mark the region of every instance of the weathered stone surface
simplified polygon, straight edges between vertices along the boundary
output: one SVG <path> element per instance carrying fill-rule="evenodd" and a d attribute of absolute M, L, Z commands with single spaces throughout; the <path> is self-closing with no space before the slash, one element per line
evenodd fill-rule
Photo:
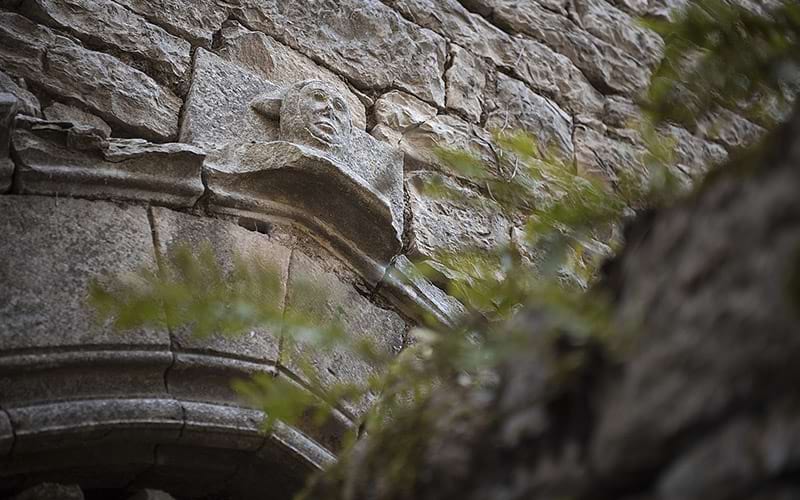
<path fill-rule="evenodd" d="M 426 172 L 417 172 L 406 176 L 406 185 L 412 215 L 410 225 L 412 237 L 411 248 L 413 257 L 432 257 L 437 251 L 452 252 L 463 250 L 491 250 L 509 241 L 509 223 L 502 214 L 500 207 L 490 200 L 466 188 L 460 186 L 454 181 L 438 174 Z M 463 195 L 463 201 L 433 198 L 424 192 L 425 183 L 434 181 L 443 182 L 446 188 Z"/>
<path fill-rule="evenodd" d="M 263 31 L 344 76 L 357 87 L 364 89 L 382 89 L 397 87 L 438 106 L 444 106 L 444 84 L 441 77 L 446 57 L 444 40 L 434 33 L 408 22 L 396 12 L 377 1 L 346 0 L 342 1 L 326 0 L 314 3 L 246 0 L 234 11 L 250 28 Z M 325 15 L 325 29 L 320 29 L 320 13 Z"/>
<path fill-rule="evenodd" d="M 631 172 L 642 172 L 644 167 L 643 161 L 644 149 L 625 142 L 609 138 L 601 132 L 584 125 L 579 125 L 575 127 L 574 137 L 575 151 L 577 170 L 579 174 L 592 176 L 609 181 L 617 180 L 616 173 L 621 169 Z"/>
<path fill-rule="evenodd" d="M 76 101 L 113 125 L 148 139 L 159 140 L 168 140 L 176 135 L 178 115 L 182 101 L 168 90 L 160 86 L 148 76 L 111 56 L 86 49 L 69 38 L 56 34 L 48 28 L 33 23 L 21 16 L 11 13 L 0 13 L 0 62 L 9 74 L 27 79 L 30 83 L 63 98 Z"/>
<path fill-rule="evenodd" d="M 297 248 L 292 255 L 286 302 L 287 311 L 309 314 L 326 325 L 339 324 L 348 334 L 374 342 L 376 347 L 388 353 L 399 354 L 407 327 L 405 321 L 395 312 L 377 307 L 357 292 L 350 282 L 344 280 L 337 271 L 340 266 L 335 259 L 323 254 L 315 256 L 309 255 Z M 306 380 L 299 363 L 300 352 L 314 369 L 324 389 L 337 382 L 361 383 L 376 372 L 374 368 L 358 355 L 340 349 L 322 350 L 311 349 L 307 344 L 286 343 L 287 351 L 282 354 L 282 362 L 296 375 Z M 345 409 L 358 414 L 365 412 L 367 401 L 344 402 Z"/>
<path fill-rule="evenodd" d="M 201 175 L 205 153 L 194 146 L 178 143 L 156 144 L 140 139 L 111 139 L 107 141 L 100 135 L 93 133 L 94 129 L 83 129 L 58 122 L 34 121 L 29 123 L 29 130 L 19 129 L 14 134 L 13 143 L 19 163 L 19 192 L 28 193 L 153 201 L 162 204 L 191 207 L 204 192 Z"/>
<path fill-rule="evenodd" d="M 44 117 L 49 121 L 60 122 L 69 122 L 96 130 L 102 136 L 108 138 L 111 134 L 111 129 L 109 125 L 99 117 L 83 111 L 75 107 L 66 105 L 58 102 L 54 102 L 43 110 Z"/>
<path fill-rule="evenodd" d="M 250 102 L 258 95 L 275 89 L 276 86 L 262 77 L 234 63 L 227 61 L 201 47 L 196 51 L 192 82 L 184 107 L 180 133 L 180 141 L 215 147 L 219 147 L 229 142 L 244 143 L 250 141 L 265 140 L 265 127 L 270 127 L 275 136 L 275 126 L 270 124 L 268 120 L 250 108 Z"/>
<path fill-rule="evenodd" d="M 652 17 L 664 20 L 672 19 L 677 11 L 678 12 L 688 4 L 688 0 L 614 0 L 612 3 L 619 8 L 629 13 L 634 16 L 645 16 Z"/>
<path fill-rule="evenodd" d="M 512 37 L 489 23 L 483 18 L 466 10 L 457 0 L 387 0 L 387 3 L 418 24 L 439 33 L 478 56 L 488 58 L 497 65 L 512 72 L 516 76 L 572 112 L 596 112 L 602 108 L 602 96 L 592 87 L 578 68 L 565 56 L 557 53 L 543 44 L 529 39 Z"/>
<path fill-rule="evenodd" d="M 433 168 L 455 175 L 463 175 L 462 173 L 454 172 L 436 156 L 436 148 L 443 148 L 470 152 L 486 164 L 490 172 L 494 172 L 495 157 L 491 143 L 492 139 L 489 133 L 477 126 L 466 122 L 452 115 L 439 115 L 411 129 L 400 137 L 397 145 L 404 151 L 406 170 L 429 169 Z"/>
<path fill-rule="evenodd" d="M 648 66 L 653 66 L 659 62 L 663 53 L 664 43 L 658 34 L 640 25 L 635 18 L 616 8 L 604 0 L 587 0 L 574 3 L 575 13 L 580 24 L 585 30 L 608 43 L 620 49 L 638 63 L 643 63 Z"/>
<path fill-rule="evenodd" d="M 641 60 L 621 50 L 619 43 L 604 41 L 574 23 L 567 17 L 553 12 L 534 1 L 522 3 L 512 0 L 491 0 L 492 9 L 492 19 L 498 24 L 514 32 L 526 34 L 547 45 L 555 51 L 565 55 L 577 66 L 596 87 L 626 94 L 637 94 L 648 85 L 650 73 L 646 65 L 641 64 Z M 586 14 L 586 19 L 603 28 L 604 26 L 593 11 Z M 627 17 L 623 12 L 618 15 Z"/>
<path fill-rule="evenodd" d="M 111 203 L 59 198 L 0 196 L 0 231 L 4 236 L 0 241 L 3 257 L 0 272 L 4 286 L 0 287 L 0 344 L 3 350 L 30 348 L 103 345 L 136 346 L 170 346 L 167 331 L 140 330 L 123 333 L 115 331 L 108 325 L 96 325 L 92 311 L 86 303 L 89 281 L 113 273 L 127 272 L 155 264 L 150 227 L 145 210 L 138 207 L 122 208 Z"/>
<path fill-rule="evenodd" d="M 211 47 L 213 34 L 219 30 L 222 24 L 228 17 L 228 4 L 217 0 L 113 0 L 116 2 L 143 16 L 152 23 L 162 27 L 167 31 L 190 42 L 194 45 L 200 45 L 207 48 Z"/>
<path fill-rule="evenodd" d="M 15 166 L 13 161 L 10 156 L 11 138 L 14 122 L 19 106 L 19 101 L 13 94 L 0 92 L 0 193 L 4 193 L 9 190 L 12 182 Z"/>
<path fill-rule="evenodd" d="M 27 489 L 15 496 L 12 500 L 84 500 L 84 496 L 80 487 L 76 484 L 67 485 L 51 483 L 43 483 Z"/>
<path fill-rule="evenodd" d="M 451 65 L 445 73 L 446 97 L 446 108 L 462 113 L 471 121 L 478 122 L 481 117 L 483 106 L 483 94 L 486 83 L 486 74 L 488 69 L 482 61 L 457 45 L 451 45 Z"/>
<path fill-rule="evenodd" d="M 375 120 L 377 124 L 385 125 L 397 131 L 402 132 L 412 127 L 418 126 L 429 119 L 434 117 L 438 113 L 436 108 L 402 91 L 391 91 L 381 96 L 375 103 L 373 111 Z"/>
<path fill-rule="evenodd" d="M 330 82 L 344 96 L 350 108 L 354 127 L 364 129 L 366 125 L 364 104 L 360 100 L 337 75 L 313 62 L 312 60 L 282 44 L 266 34 L 248 30 L 235 21 L 229 21 L 224 24 L 220 34 L 219 43 L 216 49 L 217 54 L 230 61 L 237 63 L 251 71 L 262 75 L 271 82 L 279 86 L 287 86 L 299 81 L 312 79 Z"/>
<path fill-rule="evenodd" d="M 605 103 L 602 118 L 603 122 L 609 126 L 621 128 L 628 128 L 632 127 L 643 118 L 642 114 L 634 102 L 629 99 L 619 96 L 608 96 Z"/>
<path fill-rule="evenodd" d="M 404 313 L 420 322 L 432 318 L 444 325 L 453 326 L 465 311 L 464 307 L 459 301 L 445 293 L 422 275 L 405 255 L 400 255 L 394 261 L 381 286 L 381 294 L 388 297 L 398 303 Z"/>
<path fill-rule="evenodd" d="M 35 116 L 41 116 L 41 108 L 38 99 L 29 91 L 21 86 L 5 73 L 0 70 L 0 92 L 9 93 L 15 96 L 19 101 L 19 113 Z"/>
<path fill-rule="evenodd" d="M 193 216 L 158 207 L 152 207 L 153 222 L 159 246 L 158 251 L 165 258 L 174 253 L 181 245 L 198 250 L 206 244 L 213 250 L 224 272 L 231 272 L 238 257 L 249 259 L 272 270 L 280 284 L 273 305 L 282 307 L 289 260 L 291 242 L 286 235 L 278 233 L 271 236 L 248 230 L 229 222 Z M 189 329 L 173 332 L 175 345 L 179 350 L 212 354 L 257 362 L 270 363 L 277 361 L 279 331 L 254 331 L 238 336 L 226 337 L 217 334 L 205 339 L 195 337 Z"/>
<path fill-rule="evenodd" d="M 511 131 L 524 130 L 536 138 L 542 151 L 557 153 L 562 159 L 571 160 L 573 155 L 572 132 L 572 118 L 555 103 L 531 91 L 524 83 L 504 75 L 498 75 L 494 91 L 487 103 L 489 112 L 485 125 L 486 129 L 501 131 Z"/>
<path fill-rule="evenodd" d="M 665 126 L 662 131 L 665 135 L 675 141 L 674 152 L 677 168 L 693 179 L 698 179 L 712 167 L 722 163 L 727 157 L 727 153 L 722 146 L 704 140 L 693 135 L 685 129 L 675 126 Z"/>
<path fill-rule="evenodd" d="M 189 42 L 170 34 L 159 27 L 149 23 L 143 17 L 112 1 L 96 0 L 26 0 L 22 6 L 21 13 L 43 24 L 66 31 L 87 43 L 124 56 L 133 60 L 135 65 L 146 72 L 151 74 L 163 83 L 177 87 L 181 85 L 191 65 L 191 46 Z"/>
<path fill-rule="evenodd" d="M 720 143 L 729 149 L 745 147 L 754 143 L 765 134 L 765 129 L 751 122 L 740 115 L 724 109 L 720 109 L 706 118 L 698 124 L 698 132 L 707 139 Z"/>

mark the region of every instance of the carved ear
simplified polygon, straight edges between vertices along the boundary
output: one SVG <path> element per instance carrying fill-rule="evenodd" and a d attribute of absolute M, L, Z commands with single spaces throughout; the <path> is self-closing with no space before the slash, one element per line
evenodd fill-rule
<path fill-rule="evenodd" d="M 277 90 L 264 94 L 258 96 L 251 101 L 250 106 L 257 112 L 273 119 L 279 119 L 281 105 L 287 89 L 277 89 Z"/>

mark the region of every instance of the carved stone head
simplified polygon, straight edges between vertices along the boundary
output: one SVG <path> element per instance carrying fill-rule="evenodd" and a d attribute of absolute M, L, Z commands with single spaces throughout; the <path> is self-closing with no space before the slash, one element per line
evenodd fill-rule
<path fill-rule="evenodd" d="M 349 107 L 340 92 L 332 84 L 317 80 L 306 80 L 254 100 L 252 105 L 255 110 L 274 118 L 280 118 L 280 139 L 290 142 L 313 147 L 324 151 L 341 152 L 349 146 L 352 126 Z"/>

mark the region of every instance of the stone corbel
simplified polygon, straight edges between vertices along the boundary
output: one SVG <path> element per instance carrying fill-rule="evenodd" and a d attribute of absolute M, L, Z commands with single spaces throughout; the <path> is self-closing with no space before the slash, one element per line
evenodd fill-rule
<path fill-rule="evenodd" d="M 334 85 L 318 80 L 305 80 L 283 88 L 272 88 L 251 98 L 243 115 L 252 114 L 274 125 L 263 127 L 262 140 L 238 141 L 233 139 L 210 155 L 205 165 L 210 210 L 258 220 L 287 219 L 304 227 L 324 244 L 343 257 L 369 282 L 375 284 L 383 278 L 389 264 L 400 251 L 403 222 L 402 159 L 399 153 L 378 143 L 362 131 L 352 129 L 349 106 Z M 245 119 L 239 123 L 259 123 L 256 118 Z M 243 132 L 244 137 L 254 137 L 253 132 Z"/>
<path fill-rule="evenodd" d="M 215 211 L 258 219 L 276 217 L 287 218 L 304 226 L 314 234 L 322 236 L 338 253 L 342 253 L 362 271 L 366 279 L 376 282 L 382 278 L 387 264 L 401 249 L 401 230 L 396 226 L 390 201 L 361 178 L 347 171 L 346 166 L 312 148 L 284 141 L 274 141 L 262 143 L 244 144 L 235 148 L 238 167 L 234 172 L 209 162 L 206 166 L 207 182 L 210 194 L 209 207 Z"/>

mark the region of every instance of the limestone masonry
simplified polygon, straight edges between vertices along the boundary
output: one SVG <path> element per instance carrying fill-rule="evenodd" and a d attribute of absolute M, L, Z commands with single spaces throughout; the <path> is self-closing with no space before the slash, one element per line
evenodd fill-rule
<path fill-rule="evenodd" d="M 257 256 L 282 271 L 284 308 L 315 307 L 326 318 L 347 310 L 344 321 L 352 335 L 369 336 L 390 352 L 400 352 L 421 310 L 447 324 L 462 306 L 430 282 L 411 277 L 410 260 L 429 258 L 442 249 L 489 248 L 509 241 L 521 220 L 503 213 L 484 187 L 470 183 L 436 159 L 435 147 L 463 148 L 484 159 L 493 175 L 510 177 L 498 163 L 492 131 L 524 129 L 578 172 L 612 178 L 619 170 L 641 168 L 644 145 L 631 124 L 638 116 L 635 98 L 643 92 L 664 48 L 660 37 L 637 24 L 636 16 L 665 17 L 681 0 L 183 0 L 0 0 L 0 335 L 0 498 L 46 482 L 77 485 L 71 495 L 95 489 L 125 492 L 153 487 L 184 499 L 216 494 L 221 498 L 290 498 L 309 472 L 333 460 L 345 429 L 357 424 L 368 402 L 342 403 L 327 429 L 279 427 L 267 437 L 258 430 L 263 414 L 244 405 L 230 389 L 230 379 L 265 371 L 308 388 L 276 331 L 200 341 L 184 331 L 115 332 L 94 322 L 84 299 L 91 278 L 161 264 L 179 244 L 210 244 L 228 268 L 236 255 Z M 762 132 L 759 126 L 729 112 L 726 129 L 666 129 L 677 141 L 678 171 L 687 183 Z M 365 361 L 317 352 L 312 355 L 323 383 L 362 379 L 374 371 Z M 464 195 L 465 204 L 430 198 L 420 186 L 434 176 Z M 328 292 L 326 302 L 307 304 L 300 283 L 311 278 Z M 41 488 L 26 498 L 73 498 L 63 491 L 47 497 Z"/>

